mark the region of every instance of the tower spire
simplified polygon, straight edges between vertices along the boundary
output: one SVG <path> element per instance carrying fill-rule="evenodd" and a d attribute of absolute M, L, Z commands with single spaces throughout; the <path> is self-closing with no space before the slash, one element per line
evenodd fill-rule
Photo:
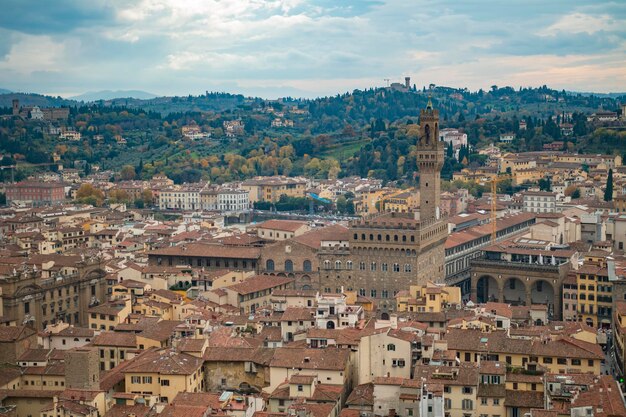
<path fill-rule="evenodd" d="M 444 160 L 444 154 L 443 143 L 439 139 L 439 111 L 433 108 L 431 100 L 429 96 L 427 107 L 420 112 L 420 132 L 417 144 L 417 164 L 419 168 L 420 200 L 420 220 L 439 219 L 440 191 L 440 173 Z"/>

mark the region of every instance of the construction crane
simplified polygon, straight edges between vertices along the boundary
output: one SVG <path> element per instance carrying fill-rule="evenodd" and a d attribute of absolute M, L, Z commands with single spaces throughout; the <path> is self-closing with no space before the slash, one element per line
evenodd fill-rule
<path fill-rule="evenodd" d="M 497 218 L 497 184 L 504 181 L 508 180 L 513 179 L 513 176 L 509 174 L 504 174 L 493 177 L 490 181 L 491 189 L 491 210 L 490 214 L 491 218 L 491 243 L 494 244 L 496 243 L 497 235 L 497 226 L 496 222 Z"/>

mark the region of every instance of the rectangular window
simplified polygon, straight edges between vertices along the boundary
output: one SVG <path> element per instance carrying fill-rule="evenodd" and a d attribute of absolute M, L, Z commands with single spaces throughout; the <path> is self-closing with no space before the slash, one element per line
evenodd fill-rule
<path fill-rule="evenodd" d="M 143 377 L 143 383 L 146 384 L 151 384 L 152 382 L 152 377 L 150 376 L 147 376 Z"/>
<path fill-rule="evenodd" d="M 140 384 L 141 382 L 141 377 L 137 376 L 132 376 L 131 379 L 131 383 L 134 384 Z"/>

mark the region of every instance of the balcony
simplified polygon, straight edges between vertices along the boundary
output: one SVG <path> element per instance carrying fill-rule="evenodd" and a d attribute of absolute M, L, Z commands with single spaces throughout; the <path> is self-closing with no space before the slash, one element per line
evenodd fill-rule
<path fill-rule="evenodd" d="M 492 268 L 505 268 L 520 271 L 531 271 L 557 273 L 569 269 L 569 262 L 555 265 L 547 264 L 540 264 L 524 262 L 492 259 L 475 259 L 471 261 L 471 268 L 479 267 Z"/>

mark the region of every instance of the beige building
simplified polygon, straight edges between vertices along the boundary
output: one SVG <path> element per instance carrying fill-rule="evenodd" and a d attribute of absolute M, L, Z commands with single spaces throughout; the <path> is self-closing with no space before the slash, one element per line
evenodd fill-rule
<path fill-rule="evenodd" d="M 578 372 L 599 374 L 601 361 L 605 358 L 599 345 L 566 337 L 556 340 L 543 341 L 528 339 L 516 339 L 508 337 L 505 331 L 495 331 L 488 333 L 484 333 L 478 330 L 471 330 L 449 329 L 445 339 L 448 344 L 448 349 L 457 351 L 457 357 L 461 362 L 480 363 L 485 357 L 489 360 L 502 361 L 511 367 L 530 370 L 543 367 L 554 373 L 565 372 Z"/>
<path fill-rule="evenodd" d="M 237 284 L 226 287 L 213 290 L 207 293 L 207 299 L 220 305 L 227 304 L 239 308 L 241 312 L 246 314 L 255 312 L 259 308 L 271 305 L 271 299 L 272 291 L 292 288 L 294 280 L 291 278 L 267 275 L 257 275 Z"/>
<path fill-rule="evenodd" d="M 241 188 L 249 193 L 249 200 L 251 203 L 258 202 L 277 202 L 282 195 L 293 197 L 304 197 L 307 186 L 307 181 L 302 178 L 293 178 L 281 176 L 274 176 L 272 177 L 256 177 L 241 183 Z"/>
<path fill-rule="evenodd" d="M 266 240 L 287 240 L 301 235 L 307 232 L 311 229 L 307 222 L 302 221 L 284 220 L 268 220 L 255 226 L 257 235 L 259 237 Z"/>
<path fill-rule="evenodd" d="M 358 383 L 361 384 L 371 382 L 378 376 L 385 376 L 401 378 L 410 378 L 413 364 L 412 351 L 412 343 L 415 337 L 415 334 L 398 330 L 392 330 L 389 328 L 384 328 L 362 337 L 358 349 Z"/>
<path fill-rule="evenodd" d="M 99 367 L 100 371 L 105 371 L 113 369 L 123 361 L 129 359 L 129 352 L 134 351 L 138 348 L 137 341 L 137 336 L 133 333 L 121 332 L 103 331 L 94 338 L 92 345 L 98 349 Z"/>
<path fill-rule="evenodd" d="M 333 348 L 320 349 L 298 348 L 277 348 L 270 364 L 270 384 L 266 391 L 272 392 L 285 381 L 288 381 L 294 374 L 303 375 L 316 375 L 320 383 L 343 386 L 345 387 L 347 391 L 351 390 L 353 384 L 352 375 L 352 364 L 349 350 Z"/>
<path fill-rule="evenodd" d="M 444 311 L 449 305 L 461 305 L 461 287 L 449 287 L 442 284 L 436 284 L 432 282 L 428 282 L 425 286 L 417 286 L 411 285 L 408 291 L 402 291 L 396 296 L 397 312 L 433 312 L 438 313 Z"/>
<path fill-rule="evenodd" d="M 164 350 L 151 350 L 134 358 L 131 364 L 124 369 L 126 393 L 131 394 L 137 394 L 147 398 L 155 396 L 162 402 L 171 402 L 179 392 L 198 392 L 204 390 L 203 360 L 194 356 L 183 353 L 179 353 L 165 348 Z"/>
<path fill-rule="evenodd" d="M 113 330 L 119 323 L 123 323 L 132 311 L 131 302 L 131 298 L 125 298 L 107 302 L 103 304 L 95 306 L 89 309 L 89 326 L 91 329 L 104 330 Z"/>

